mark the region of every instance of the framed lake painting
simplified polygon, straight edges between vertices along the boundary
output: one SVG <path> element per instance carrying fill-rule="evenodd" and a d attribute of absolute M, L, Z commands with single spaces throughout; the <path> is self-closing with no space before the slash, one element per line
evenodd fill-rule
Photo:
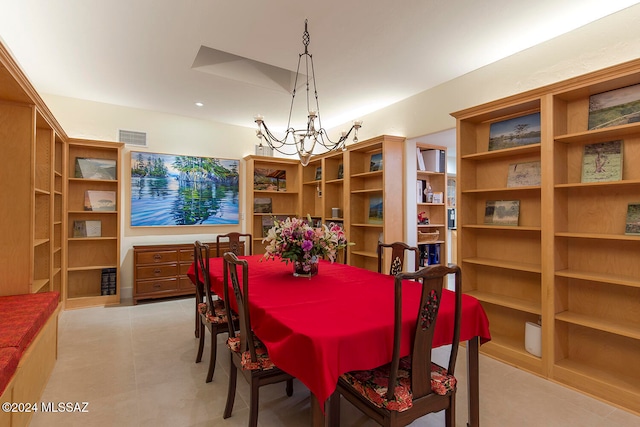
<path fill-rule="evenodd" d="M 489 151 L 511 148 L 527 145 L 541 143 L 540 112 L 530 114 L 490 124 L 490 132 L 488 150 Z"/>
<path fill-rule="evenodd" d="M 228 225 L 239 224 L 239 160 L 174 155 L 131 151 L 131 226 L 176 226 L 199 225 Z"/>

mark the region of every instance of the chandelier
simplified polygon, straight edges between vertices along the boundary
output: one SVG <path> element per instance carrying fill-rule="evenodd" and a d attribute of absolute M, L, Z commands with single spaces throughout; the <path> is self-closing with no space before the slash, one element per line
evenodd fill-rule
<path fill-rule="evenodd" d="M 273 149 L 285 155 L 292 154 L 284 148 L 294 146 L 303 166 L 307 166 L 316 145 L 320 145 L 328 151 L 340 149 L 346 150 L 346 141 L 352 132 L 354 133 L 353 142 L 358 142 L 357 133 L 363 121 L 354 121 L 349 131 L 342 131 L 338 141 L 332 141 L 328 136 L 327 132 L 322 126 L 316 86 L 314 68 L 312 55 L 308 51 L 310 37 L 307 28 L 307 20 L 305 20 L 305 26 L 303 37 L 304 53 L 299 54 L 299 59 L 294 84 L 287 128 L 285 135 L 280 139 L 275 136 L 267 126 L 262 115 L 255 116 L 254 120 L 258 127 L 256 134 L 260 141 L 259 147 L 263 148 L 263 140 Z M 300 67 L 304 57 L 307 99 L 307 119 L 305 128 L 294 129 L 291 125 L 291 116 L 293 111 L 296 92 L 300 75 Z M 310 87 L 313 83 L 313 95 L 315 99 L 315 108 L 312 108 L 312 103 L 310 95 Z"/>

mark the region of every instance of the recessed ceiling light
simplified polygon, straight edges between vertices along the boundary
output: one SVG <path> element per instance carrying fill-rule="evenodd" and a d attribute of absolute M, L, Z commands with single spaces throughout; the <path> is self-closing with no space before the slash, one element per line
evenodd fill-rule
<path fill-rule="evenodd" d="M 201 102 L 195 102 L 195 105 L 198 107 L 202 107 L 204 104 Z"/>

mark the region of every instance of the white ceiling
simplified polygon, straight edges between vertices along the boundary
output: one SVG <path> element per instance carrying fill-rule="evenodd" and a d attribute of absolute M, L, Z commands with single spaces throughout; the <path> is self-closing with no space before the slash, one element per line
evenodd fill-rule
<path fill-rule="evenodd" d="M 305 18 L 309 20 L 310 50 L 314 59 L 323 124 L 329 128 L 340 125 L 632 5 L 640 0 L 447 0 L 326 0 L 318 2 L 289 0 L 0 0 L 0 39 L 10 49 L 38 92 L 164 112 L 250 127 L 254 127 L 253 116 L 261 113 L 271 128 L 285 127 L 291 96 L 280 84 L 288 76 L 279 69 L 295 71 L 299 54 L 303 51 L 302 38 Z M 214 64 L 216 51 L 227 52 L 219 64 Z M 297 100 L 304 102 L 304 91 L 298 91 Z M 196 56 L 204 45 L 201 55 L 194 67 Z M 205 104 L 196 108 L 195 101 Z"/>

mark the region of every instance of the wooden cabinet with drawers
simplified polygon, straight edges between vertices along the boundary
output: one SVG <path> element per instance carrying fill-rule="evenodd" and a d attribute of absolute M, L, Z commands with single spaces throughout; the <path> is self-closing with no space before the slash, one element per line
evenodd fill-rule
<path fill-rule="evenodd" d="M 162 298 L 195 294 L 195 288 L 188 276 L 187 273 L 194 259 L 193 244 L 162 244 L 160 245 L 134 246 L 134 278 L 133 303 L 137 304 L 138 300 Z M 211 255 L 215 257 L 215 243 L 209 243 L 211 250 Z M 221 243 L 221 251 L 229 248 L 228 243 Z"/>

